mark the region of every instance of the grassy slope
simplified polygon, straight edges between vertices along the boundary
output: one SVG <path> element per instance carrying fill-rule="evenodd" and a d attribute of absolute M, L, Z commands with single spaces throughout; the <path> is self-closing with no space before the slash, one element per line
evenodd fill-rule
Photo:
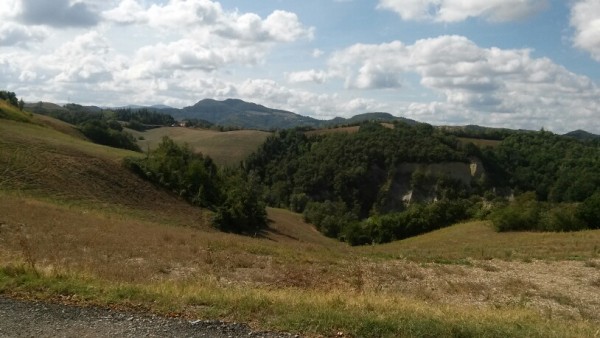
<path fill-rule="evenodd" d="M 144 132 L 130 131 L 138 139 L 141 135 L 144 139 L 137 142 L 144 151 L 148 148 L 153 149 L 161 141 L 164 136 L 167 136 L 179 143 L 187 143 L 195 150 L 211 156 L 217 164 L 236 166 L 241 161 L 258 148 L 271 133 L 252 130 L 245 130 L 225 132 L 221 132 L 209 130 L 175 127 L 166 127 L 148 130 Z"/>
<path fill-rule="evenodd" d="M 121 158 L 135 153 L 95 145 L 49 127 L 0 120 L 0 293 L 85 303 L 131 307 L 204 318 L 223 318 L 246 321 L 258 326 L 314 334 L 335 335 L 338 331 L 357 336 L 587 336 L 597 333 L 600 279 L 597 242 L 600 232 L 573 234 L 497 234 L 481 223 L 462 224 L 412 239 L 379 247 L 352 248 L 323 236 L 302 221 L 301 216 L 283 210 L 269 209 L 270 228 L 263 237 L 251 238 L 215 232 L 205 226 L 206 212 L 194 208 L 138 179 L 119 166 Z M 531 259 L 543 256 L 548 249 L 558 261 L 540 262 Z M 560 261 L 576 255 L 580 261 Z M 173 227 L 180 224 L 196 227 Z"/>
<path fill-rule="evenodd" d="M 456 261 L 468 259 L 477 259 L 530 260 L 534 259 L 555 260 L 573 259 L 578 260 L 592 259 L 600 256 L 600 230 L 563 233 L 510 232 L 497 233 L 489 222 L 469 222 L 442 229 L 423 235 L 396 242 L 373 247 L 362 247 L 365 253 L 386 256 L 405 257 L 412 260 L 425 261 Z"/>

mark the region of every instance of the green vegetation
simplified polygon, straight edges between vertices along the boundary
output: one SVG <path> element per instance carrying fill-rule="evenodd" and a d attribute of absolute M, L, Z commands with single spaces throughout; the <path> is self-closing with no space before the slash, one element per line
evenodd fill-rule
<path fill-rule="evenodd" d="M 0 99 L 0 118 L 23 122 L 31 122 L 31 117 L 7 101 Z"/>
<path fill-rule="evenodd" d="M 130 108 L 126 109 L 118 109 L 113 112 L 114 119 L 120 121 L 127 122 L 127 128 L 139 131 L 143 131 L 149 129 L 164 126 L 170 126 L 176 123 L 175 119 L 170 115 L 157 112 L 146 109 L 133 109 Z"/>
<path fill-rule="evenodd" d="M 249 183 L 246 175 L 233 170 L 219 171 L 211 158 L 200 153 L 194 153 L 188 145 L 181 146 L 165 136 L 162 141 L 155 150 L 149 152 L 145 158 L 126 158 L 124 164 L 134 172 L 148 180 L 172 191 L 195 205 L 215 210 L 214 225 L 221 230 L 242 233 L 252 233 L 262 230 L 266 225 L 266 213 L 264 204 L 260 200 L 260 194 L 256 193 L 254 185 Z"/>
<path fill-rule="evenodd" d="M 390 128 L 377 123 L 365 122 L 356 133 L 333 133 L 309 136 L 298 130 L 282 131 L 267 140 L 263 146 L 244 163 L 245 172 L 256 174 L 267 189 L 267 200 L 272 206 L 289 208 L 297 212 L 304 212 L 306 219 L 314 223 L 318 229 L 328 236 L 343 239 L 353 244 L 380 243 L 403 238 L 448 225 L 465 217 L 472 204 L 464 199 L 472 189 L 477 189 L 477 181 L 472 185 L 447 176 L 431 174 L 417 170 L 412 172 L 401 169 L 405 163 L 469 162 L 470 148 L 462 146 L 456 138 L 444 135 L 429 125 L 423 124 L 412 126 L 397 122 Z M 401 214 L 406 207 L 400 199 L 398 186 L 403 185 L 431 199 L 435 198 L 445 202 L 437 206 L 425 207 L 416 206 Z M 359 222 L 369 217 L 384 215 L 389 213 L 399 213 L 379 221 Z M 418 217 L 409 224 L 397 223 L 408 217 Z M 382 229 L 382 224 L 393 224 L 393 229 Z M 454 199 L 459 199 L 458 203 L 450 203 Z"/>
<path fill-rule="evenodd" d="M 113 112 L 104 112 L 98 108 L 92 108 L 74 104 L 67 104 L 63 107 L 53 107 L 47 108 L 41 101 L 30 109 L 39 114 L 49 116 L 77 126 L 84 136 L 96 143 L 113 147 L 137 151 L 141 151 L 135 139 L 132 135 L 124 131 Z"/>
<path fill-rule="evenodd" d="M 8 103 L 14 107 L 19 108 L 19 110 L 22 110 L 23 104 L 24 104 L 22 100 L 18 100 L 16 94 L 13 92 L 6 91 L 2 90 L 0 90 L 0 99 L 3 100 L 7 101 Z"/>
<path fill-rule="evenodd" d="M 539 132 L 521 133 L 512 135 L 503 140 L 501 144 L 492 151 L 484 151 L 484 157 L 487 162 L 500 169 L 499 181 L 494 183 L 498 185 L 506 184 L 518 192 L 535 191 L 538 200 L 556 202 L 581 202 L 595 193 L 600 188 L 600 140 L 583 142 L 544 131 Z"/>
<path fill-rule="evenodd" d="M 582 204 L 541 202 L 537 201 L 533 192 L 519 196 L 512 202 L 504 206 L 497 207 L 490 216 L 494 224 L 498 231 L 577 231 L 587 229 L 600 229 L 600 190 L 588 198 Z"/>
<path fill-rule="evenodd" d="M 141 150 L 137 144 L 135 139 L 131 134 L 123 132 L 120 124 L 113 120 L 108 122 L 101 119 L 91 119 L 80 125 L 80 130 L 87 138 L 96 143 L 113 147 L 137 151 Z"/>

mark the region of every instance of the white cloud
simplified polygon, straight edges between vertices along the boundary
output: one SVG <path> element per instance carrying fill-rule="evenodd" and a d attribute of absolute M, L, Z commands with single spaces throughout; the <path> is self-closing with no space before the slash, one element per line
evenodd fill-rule
<path fill-rule="evenodd" d="M 314 49 L 311 54 L 313 58 L 319 58 L 325 54 L 325 52 L 319 49 Z"/>
<path fill-rule="evenodd" d="M 381 9 L 386 9 L 396 12 L 403 20 L 431 20 L 439 22 L 458 22 L 463 21 L 471 17 L 481 17 L 487 20 L 495 22 L 502 22 L 522 19 L 530 16 L 546 8 L 548 4 L 548 0 L 380 0 L 377 7 Z"/>
<path fill-rule="evenodd" d="M 121 0 L 118 6 L 102 13 L 105 19 L 119 24 L 132 24 L 147 25 L 151 27 L 186 32 L 190 30 L 209 32 L 222 38 L 252 42 L 291 42 L 303 38 L 312 39 L 314 32 L 314 28 L 304 27 L 295 13 L 279 10 L 274 11 L 264 19 L 253 13 L 226 12 L 219 3 L 207 0 L 171 0 L 164 4 L 154 4 L 146 8 L 136 0 Z"/>
<path fill-rule="evenodd" d="M 582 0 L 574 2 L 574 3 L 571 9 L 570 25 L 575 28 L 574 46 L 588 52 L 589 52 L 596 61 L 600 61 L 600 2 L 596 0 Z"/>
<path fill-rule="evenodd" d="M 29 27 L 10 22 L 0 23 L 0 46 L 17 46 L 26 47 L 29 43 L 42 41 L 49 35 L 45 29 L 33 27 Z"/>
<path fill-rule="evenodd" d="M 418 40 L 412 45 L 405 45 L 398 41 L 386 44 L 372 45 L 358 44 L 337 52 L 330 58 L 328 73 L 343 79 L 348 88 L 368 89 L 399 88 L 402 78 L 414 73 L 420 77 L 420 84 L 445 98 L 445 101 L 409 104 L 404 108 L 416 117 L 425 115 L 429 121 L 512 125 L 518 127 L 538 128 L 544 126 L 562 130 L 566 126 L 559 123 L 564 114 L 571 114 L 570 126 L 600 129 L 600 120 L 589 121 L 585 119 L 596 113 L 600 90 L 589 78 L 575 74 L 545 58 L 533 58 L 529 49 L 504 50 L 497 48 L 481 48 L 463 36 L 442 36 L 437 38 Z"/>
<path fill-rule="evenodd" d="M 146 22 L 148 21 L 146 16 L 145 9 L 139 4 L 137 0 L 122 0 L 117 7 L 113 8 L 102 13 L 103 17 L 108 20 L 114 22 L 118 24 L 130 24 Z"/>
<path fill-rule="evenodd" d="M 92 4 L 81 1 L 59 0 L 48 1 L 46 0 L 9 0 L 3 5 L 4 9 L 0 10 L 0 15 L 14 19 L 21 23 L 31 25 L 43 25 L 60 28 L 67 27 L 87 27 L 94 26 L 100 22 L 100 15 Z"/>
<path fill-rule="evenodd" d="M 287 78 L 290 83 L 315 82 L 313 83 L 324 83 L 327 78 L 327 73 L 322 71 L 312 70 L 307 71 L 293 72 L 287 75 Z"/>

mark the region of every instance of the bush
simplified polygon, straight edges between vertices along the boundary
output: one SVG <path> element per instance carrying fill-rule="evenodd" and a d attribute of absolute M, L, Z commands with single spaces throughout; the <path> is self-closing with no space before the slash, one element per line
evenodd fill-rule
<path fill-rule="evenodd" d="M 531 192 L 532 193 L 526 193 L 518 197 L 511 203 L 505 206 L 498 208 L 491 213 L 490 217 L 497 231 L 501 232 L 514 231 L 528 231 L 537 230 L 540 211 L 540 205 L 535 199 L 535 193 Z"/>
<path fill-rule="evenodd" d="M 577 217 L 583 221 L 589 228 L 594 229 L 600 229 L 600 190 L 597 190 L 593 195 L 589 197 L 581 203 L 577 209 L 576 213 Z"/>
<path fill-rule="evenodd" d="M 490 213 L 490 218 L 497 230 L 501 232 L 510 231 L 577 231 L 586 229 L 591 227 L 584 218 L 587 214 L 583 210 L 594 212 L 597 210 L 590 206 L 563 203 L 557 204 L 536 201 L 533 193 L 527 193 L 517 198 L 510 204 L 499 207 Z"/>
<path fill-rule="evenodd" d="M 557 205 L 548 210 L 544 211 L 540 215 L 539 223 L 537 228 L 542 231 L 579 231 L 587 228 L 586 223 L 576 216 L 577 207 L 573 204 L 565 204 L 563 205 Z"/>
<path fill-rule="evenodd" d="M 249 234 L 255 234 L 267 226 L 267 217 L 264 202 L 260 200 L 260 195 L 258 185 L 254 184 L 247 178 L 245 179 L 239 176 L 232 176 L 229 180 L 229 186 L 224 203 L 217 208 L 217 212 L 213 220 L 214 226 L 221 230 Z"/>
<path fill-rule="evenodd" d="M 89 120 L 81 125 L 80 130 L 87 138 L 96 143 L 113 147 L 137 151 L 141 151 L 139 147 L 135 142 L 135 138 L 131 134 L 118 130 L 112 129 L 110 124 L 102 120 Z M 115 120 L 116 124 L 120 126 Z M 116 128 L 113 123 L 112 125 Z"/>

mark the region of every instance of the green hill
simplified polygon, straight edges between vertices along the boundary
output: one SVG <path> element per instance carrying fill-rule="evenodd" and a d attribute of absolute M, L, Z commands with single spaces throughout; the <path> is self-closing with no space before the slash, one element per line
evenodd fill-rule
<path fill-rule="evenodd" d="M 0 122 L 0 295 L 88 306 L 96 305 L 122 310 L 144 311 L 194 320 L 225 320 L 249 323 L 258 330 L 280 330 L 307 336 L 404 337 L 421 336 L 487 336 L 506 337 L 593 336 L 598 330 L 598 254 L 599 231 L 580 233 L 495 233 L 486 222 L 466 223 L 388 245 L 353 248 L 322 235 L 297 214 L 282 209 L 268 209 L 270 224 L 264 233 L 242 236 L 218 232 L 208 226 L 210 214 L 142 180 L 121 166 L 122 157 L 145 155 L 94 144 L 77 135 L 73 126 L 33 114 L 27 123 L 1 117 Z"/>

